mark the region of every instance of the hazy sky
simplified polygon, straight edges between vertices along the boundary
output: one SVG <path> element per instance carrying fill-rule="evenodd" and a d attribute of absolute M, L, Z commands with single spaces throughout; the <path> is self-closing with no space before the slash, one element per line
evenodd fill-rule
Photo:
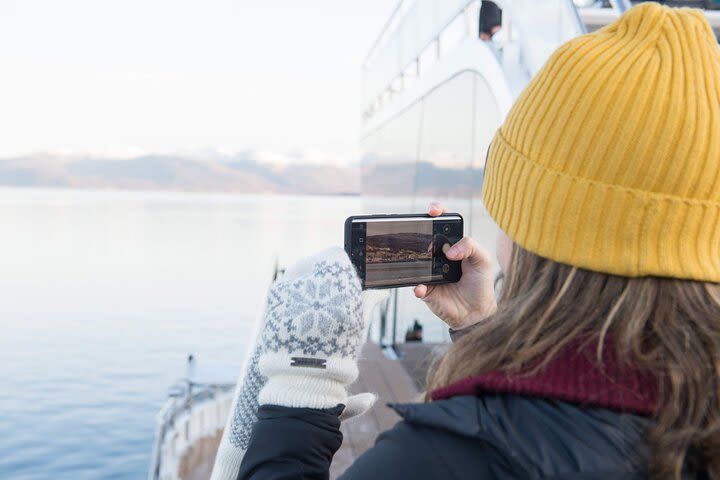
<path fill-rule="evenodd" d="M 360 131 L 361 62 L 397 1 L 393 0 L 195 0 L 0 0 L 0 158 L 42 151 L 117 154 L 195 151 L 208 148 L 233 152 L 248 149 L 278 152 L 317 151 L 345 157 L 356 151 Z"/>

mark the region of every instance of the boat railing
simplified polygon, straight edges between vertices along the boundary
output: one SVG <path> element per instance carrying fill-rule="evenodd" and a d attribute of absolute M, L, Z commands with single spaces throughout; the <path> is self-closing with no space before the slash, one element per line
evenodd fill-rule
<path fill-rule="evenodd" d="M 363 81 L 364 95 L 363 118 L 368 120 L 390 103 L 415 80 L 430 71 L 435 63 L 468 38 L 478 38 L 479 18 L 482 0 L 402 0 L 399 4 L 371 49 L 363 65 Z M 503 11 L 501 40 L 496 45 L 501 51 L 498 59 L 506 71 L 510 71 L 518 65 L 526 71 L 526 77 L 536 73 L 552 51 L 565 41 L 585 32 L 585 27 L 572 0 L 493 0 Z"/>
<path fill-rule="evenodd" d="M 156 423 L 154 441 L 148 478 L 150 480 L 158 480 L 160 477 L 163 452 L 162 447 L 168 432 L 175 428 L 178 420 L 181 416 L 186 415 L 192 411 L 194 405 L 198 405 L 208 400 L 214 400 L 220 395 L 226 394 L 234 388 L 235 382 L 231 379 L 236 373 L 236 369 L 230 367 L 210 368 L 199 371 L 196 367 L 192 354 L 188 359 L 187 375 L 168 390 L 168 398 L 156 416 Z M 191 432 L 185 431 L 187 437 Z"/>
<path fill-rule="evenodd" d="M 479 0 L 401 0 L 386 23 L 369 52 L 363 65 L 363 94 L 365 103 L 363 115 L 368 118 L 396 93 L 404 88 L 406 82 L 419 75 L 425 64 L 432 63 L 442 52 L 445 33 L 453 33 L 465 37 L 478 29 L 473 27 L 472 19 L 468 12 L 473 6 L 479 11 Z"/>
<path fill-rule="evenodd" d="M 168 389 L 168 397 L 156 416 L 155 434 L 148 480 L 166 480 L 179 478 L 177 471 L 183 452 L 196 441 L 215 436 L 225 425 L 232 403 L 232 394 L 237 382 L 237 376 L 241 370 L 240 365 L 199 363 L 191 353 L 187 358 L 185 375 Z M 272 278 L 273 282 L 284 274 L 285 269 L 280 267 L 279 260 L 275 258 Z"/>

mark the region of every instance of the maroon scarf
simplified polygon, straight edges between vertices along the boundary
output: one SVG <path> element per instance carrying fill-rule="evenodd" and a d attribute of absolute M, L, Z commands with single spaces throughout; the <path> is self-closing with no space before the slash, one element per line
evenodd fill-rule
<path fill-rule="evenodd" d="M 534 375 L 492 372 L 466 378 L 432 392 L 432 399 L 436 400 L 465 395 L 476 395 L 491 393 L 506 394 L 562 400 L 571 403 L 648 415 L 656 413 L 658 398 L 657 379 L 651 374 L 622 365 L 616 357 L 614 346 L 606 344 L 600 366 L 596 363 L 594 347 L 594 343 L 581 351 L 576 343 L 564 349 L 543 369 Z"/>

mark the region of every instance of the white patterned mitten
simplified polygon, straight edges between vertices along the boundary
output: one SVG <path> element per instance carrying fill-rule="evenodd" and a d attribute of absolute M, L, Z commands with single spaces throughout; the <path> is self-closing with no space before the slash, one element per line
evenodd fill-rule
<path fill-rule="evenodd" d="M 348 397 L 344 387 L 354 381 L 358 375 L 357 358 L 361 346 L 367 335 L 367 327 L 363 319 L 360 281 L 345 251 L 339 248 L 332 248 L 296 263 L 270 288 L 256 341 L 238 382 L 232 407 L 215 461 L 211 480 L 235 480 L 249 443 L 253 425 L 257 421 L 258 397 L 261 404 L 273 404 L 294 407 L 329 408 L 344 403 L 343 419 L 363 413 L 370 408 L 375 400 L 375 395 L 367 393 Z"/>
<path fill-rule="evenodd" d="M 341 404 L 346 405 L 341 418 L 345 419 L 366 412 L 375 401 L 375 394 L 365 393 L 349 397 L 345 388 L 358 377 L 357 357 L 367 334 L 367 328 L 362 313 L 362 291 L 360 281 L 345 251 L 336 247 L 325 251 L 296 265 L 289 280 L 286 276 L 283 282 L 269 294 L 267 319 L 262 336 L 263 349 L 259 361 L 259 370 L 267 379 L 259 394 L 259 405 L 271 404 L 290 407 L 331 408 Z"/>
<path fill-rule="evenodd" d="M 265 379 L 259 371 L 258 363 L 262 348 L 262 342 L 259 341 L 262 334 L 262 328 L 266 321 L 267 306 L 264 313 L 257 323 L 258 332 L 254 336 L 255 340 L 252 345 L 251 353 L 246 360 L 235 391 L 233 402 L 216 457 L 212 473 L 211 480 L 233 480 L 237 479 L 241 463 L 248 446 L 253 425 L 257 421 L 258 397 L 260 389 L 265 383 Z M 277 284 L 270 288 L 276 288 Z"/>

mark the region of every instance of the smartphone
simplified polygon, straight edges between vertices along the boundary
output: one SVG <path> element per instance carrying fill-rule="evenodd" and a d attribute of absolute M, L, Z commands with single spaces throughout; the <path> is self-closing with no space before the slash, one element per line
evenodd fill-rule
<path fill-rule="evenodd" d="M 435 218 L 425 214 L 401 214 L 350 216 L 345 222 L 345 248 L 361 279 L 364 289 L 373 289 L 457 282 L 461 277 L 461 261 L 450 261 L 445 256 L 444 251 L 463 238 L 463 217 L 456 213 L 447 213 Z"/>

